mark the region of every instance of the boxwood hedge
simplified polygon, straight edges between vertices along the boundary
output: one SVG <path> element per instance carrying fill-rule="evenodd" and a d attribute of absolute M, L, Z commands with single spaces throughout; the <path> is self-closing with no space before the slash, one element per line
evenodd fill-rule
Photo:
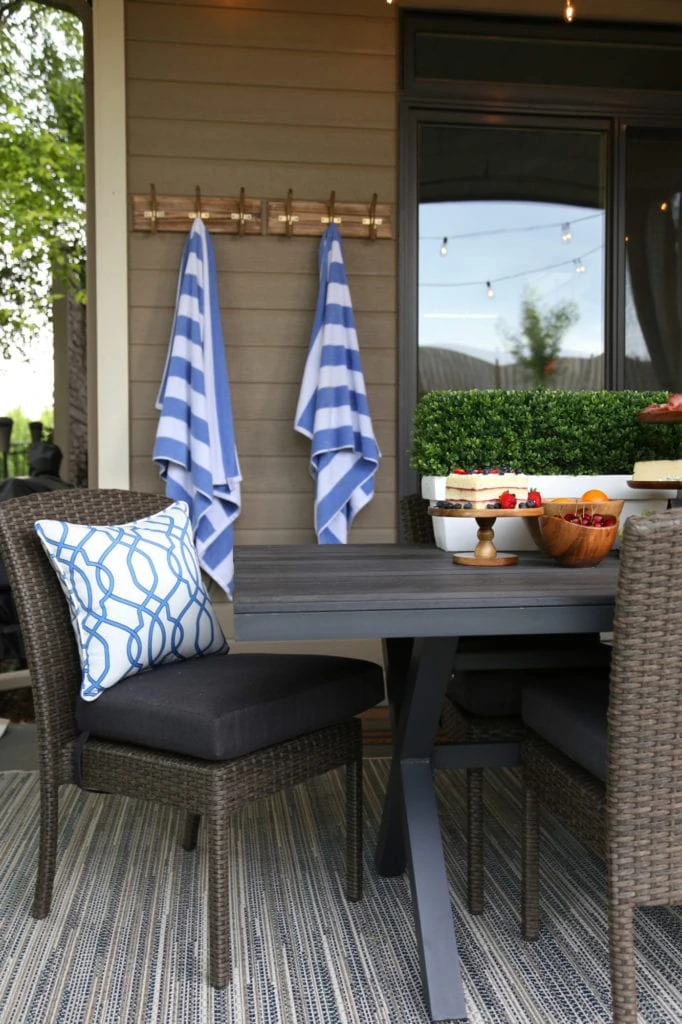
<path fill-rule="evenodd" d="M 638 422 L 636 414 L 648 404 L 666 402 L 669 393 L 628 391 L 571 392 L 539 389 L 530 391 L 498 390 L 435 391 L 425 394 L 419 401 L 415 411 L 410 464 L 422 475 L 445 475 L 458 465 L 465 469 L 507 465 L 526 473 L 539 474 L 630 474 L 636 460 L 682 458 L 682 425 L 646 425 Z"/>

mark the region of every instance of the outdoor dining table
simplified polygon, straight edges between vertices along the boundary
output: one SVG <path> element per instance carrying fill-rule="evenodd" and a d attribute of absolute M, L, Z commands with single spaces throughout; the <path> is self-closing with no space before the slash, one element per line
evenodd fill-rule
<path fill-rule="evenodd" d="M 457 1020 L 467 1018 L 433 779 L 433 769 L 500 766 L 519 763 L 518 745 L 506 743 L 435 744 L 440 713 L 460 636 L 601 632 L 611 630 L 619 559 L 613 552 L 595 568 L 562 568 L 537 552 L 521 552 L 518 564 L 501 567 L 454 566 L 451 554 L 431 547 L 369 544 L 334 546 L 241 546 L 235 551 L 235 633 L 238 640 L 305 640 L 383 637 L 388 658 L 387 679 L 394 731 L 393 756 L 376 851 L 376 869 L 387 876 L 409 871 L 424 993 L 432 1021 Z"/>

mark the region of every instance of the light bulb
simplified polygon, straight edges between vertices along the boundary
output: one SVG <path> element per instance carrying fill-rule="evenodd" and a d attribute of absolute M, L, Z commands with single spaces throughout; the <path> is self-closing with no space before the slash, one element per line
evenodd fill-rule
<path fill-rule="evenodd" d="M 584 273 L 586 269 L 580 258 L 572 260 L 575 266 L 576 273 Z"/>
<path fill-rule="evenodd" d="M 564 243 L 569 243 L 572 239 L 571 225 L 567 222 L 562 225 L 561 232 L 561 238 Z"/>
<path fill-rule="evenodd" d="M 440 255 L 444 257 L 445 256 L 446 256 L 448 251 L 447 246 L 447 237 L 444 237 L 440 249 Z"/>
<path fill-rule="evenodd" d="M 565 0 L 563 15 L 564 19 L 567 23 L 571 23 L 573 21 L 575 13 L 575 8 L 571 0 Z"/>
<path fill-rule="evenodd" d="M 663 213 L 664 212 L 668 210 L 668 205 L 667 201 L 663 201 L 660 205 L 660 209 Z"/>
<path fill-rule="evenodd" d="M 495 293 L 490 281 L 486 282 L 487 295 L 489 299 L 493 299 L 495 294 Z"/>

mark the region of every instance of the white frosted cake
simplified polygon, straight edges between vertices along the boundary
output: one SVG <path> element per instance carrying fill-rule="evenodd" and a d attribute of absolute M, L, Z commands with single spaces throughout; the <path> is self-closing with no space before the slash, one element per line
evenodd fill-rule
<path fill-rule="evenodd" d="M 682 460 L 653 460 L 651 461 L 639 461 L 635 463 L 633 473 L 633 481 L 649 482 L 670 481 L 682 481 Z"/>
<path fill-rule="evenodd" d="M 501 494 L 506 491 L 514 495 L 518 501 L 526 501 L 528 496 L 528 478 L 523 473 L 480 470 L 472 473 L 453 472 L 446 479 L 446 500 L 454 502 L 471 502 L 472 508 L 485 508 L 491 502 L 498 500 Z"/>

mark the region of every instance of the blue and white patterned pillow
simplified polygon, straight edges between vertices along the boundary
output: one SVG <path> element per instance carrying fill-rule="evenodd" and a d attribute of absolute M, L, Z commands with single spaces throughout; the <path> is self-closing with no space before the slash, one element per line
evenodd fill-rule
<path fill-rule="evenodd" d="M 120 680 L 159 664 L 215 653 L 227 653 L 228 647 L 202 580 L 186 503 L 177 501 L 164 510 L 149 517 L 125 525 L 95 526 L 52 520 L 38 520 L 34 527 L 56 572 L 68 602 L 82 666 L 81 696 L 89 702 Z"/>

